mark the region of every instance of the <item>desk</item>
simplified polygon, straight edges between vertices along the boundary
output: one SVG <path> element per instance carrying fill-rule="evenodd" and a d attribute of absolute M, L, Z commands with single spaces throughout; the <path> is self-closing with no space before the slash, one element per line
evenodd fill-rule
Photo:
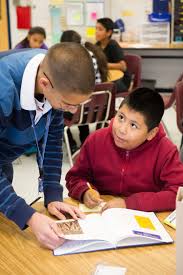
<path fill-rule="evenodd" d="M 131 43 L 119 42 L 119 44 L 123 49 L 125 53 L 141 55 L 142 59 L 142 79 L 155 79 L 157 82 L 156 87 L 162 89 L 171 89 L 174 85 L 178 77 L 183 71 L 182 67 L 183 57 L 183 43 L 177 44 L 154 44 L 154 45 L 135 43 Z"/>
<path fill-rule="evenodd" d="M 12 223 L 0 214 L 0 274 L 13 275 L 75 275 L 91 275 L 91 273 L 95 268 L 96 264 L 103 262 L 113 264 L 118 264 L 127 268 L 127 275 L 149 275 L 154 274 L 171 275 L 175 275 L 175 244 L 149 246 L 145 247 L 129 248 L 103 251 L 63 256 L 53 256 L 51 251 L 46 249 L 41 248 L 29 228 L 22 232 Z M 34 207 L 42 213 L 47 212 L 43 206 L 43 203 L 36 203 Z M 171 237 L 175 240 L 175 232 L 176 231 L 165 225 L 167 231 L 170 233 Z M 168 212 L 158 214 L 158 218 L 162 221 L 168 214 Z"/>
<path fill-rule="evenodd" d="M 114 81 L 119 79 L 123 77 L 124 75 L 124 73 L 120 70 L 109 70 L 108 81 Z"/>

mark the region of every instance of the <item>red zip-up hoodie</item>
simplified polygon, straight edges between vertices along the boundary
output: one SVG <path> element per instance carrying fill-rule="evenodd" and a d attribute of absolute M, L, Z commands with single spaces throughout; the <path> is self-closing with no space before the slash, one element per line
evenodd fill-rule
<path fill-rule="evenodd" d="M 135 149 L 128 151 L 121 149 L 115 145 L 112 134 L 112 126 L 113 120 L 109 127 L 98 130 L 90 135 L 85 142 L 81 149 L 80 154 L 75 164 L 66 175 L 66 185 L 69 191 L 69 196 L 75 199 L 82 201 L 83 194 L 88 188 L 86 182 L 90 182 L 100 194 L 107 194 L 125 197 L 126 208 L 146 211 L 162 211 L 175 209 L 175 200 L 178 187 L 183 185 L 183 165 L 180 161 L 178 152 L 176 146 L 167 138 L 162 126 L 160 125 L 158 133 L 151 141 L 147 141 Z"/>

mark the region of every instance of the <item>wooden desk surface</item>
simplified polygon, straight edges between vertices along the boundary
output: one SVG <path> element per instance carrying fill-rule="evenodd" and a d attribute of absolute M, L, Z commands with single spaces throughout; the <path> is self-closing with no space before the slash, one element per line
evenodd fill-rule
<path fill-rule="evenodd" d="M 91 275 L 98 263 L 108 263 L 114 265 L 120 265 L 127 268 L 127 275 L 149 275 L 154 274 L 171 275 L 175 275 L 175 244 L 147 246 L 145 247 L 127 248 L 114 250 L 110 250 L 63 256 L 53 256 L 51 251 L 41 247 L 29 229 L 22 232 L 14 224 L 9 221 L 2 215 L 0 215 L 0 274 L 13 275 L 58 275 L 62 274 L 67 275 Z M 43 203 L 38 203 L 34 206 L 39 212 L 46 213 Z M 175 241 L 175 230 L 165 225 L 166 229 Z M 156 215 L 162 221 L 168 214 L 168 212 Z"/>
<path fill-rule="evenodd" d="M 108 81 L 114 81 L 119 79 L 123 77 L 124 73 L 120 70 L 109 70 Z"/>

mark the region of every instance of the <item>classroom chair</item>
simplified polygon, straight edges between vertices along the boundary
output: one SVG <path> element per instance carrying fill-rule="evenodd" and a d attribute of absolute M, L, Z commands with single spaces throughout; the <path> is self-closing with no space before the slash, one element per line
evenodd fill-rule
<path fill-rule="evenodd" d="M 175 89 L 175 94 L 176 110 L 176 116 L 177 126 L 180 132 L 183 134 L 183 81 L 180 81 L 176 84 Z M 180 156 L 182 163 L 183 161 L 183 145 L 182 147 L 183 141 L 183 135 L 182 137 L 180 149 Z"/>
<path fill-rule="evenodd" d="M 115 114 L 115 99 L 116 87 L 114 83 L 106 82 L 107 83 L 96 84 L 95 89 L 95 90 L 92 94 L 91 99 L 88 103 L 82 104 L 81 105 L 78 110 L 72 117 L 70 121 L 66 120 L 65 119 L 64 137 L 70 166 L 72 167 L 77 155 L 79 150 L 72 154 L 68 136 L 68 129 L 72 127 L 73 125 L 77 126 L 84 125 L 88 125 L 92 123 L 100 124 L 101 128 L 106 126 L 106 125 Z"/>
<path fill-rule="evenodd" d="M 175 86 L 170 94 L 171 95 L 165 95 L 161 94 L 162 97 L 164 102 L 164 108 L 167 109 L 169 108 L 175 103 L 176 99 L 176 87 L 177 83 L 178 83 L 183 80 L 183 73 L 181 73 L 176 82 Z"/>
<path fill-rule="evenodd" d="M 138 87 L 142 86 L 141 85 L 141 76 L 142 64 L 142 60 L 140 56 L 139 55 L 131 54 L 125 54 L 124 57 L 124 61 L 125 61 L 127 65 L 127 69 L 131 75 L 132 76 L 131 87 L 130 85 L 130 90 L 132 90 L 132 91 Z M 125 91 L 127 92 L 117 92 L 116 97 L 124 97 L 128 95 L 129 91 Z"/>

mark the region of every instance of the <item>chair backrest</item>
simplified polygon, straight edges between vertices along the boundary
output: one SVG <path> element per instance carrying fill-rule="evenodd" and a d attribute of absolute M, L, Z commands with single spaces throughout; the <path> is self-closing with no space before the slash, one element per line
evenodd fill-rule
<path fill-rule="evenodd" d="M 115 112 L 115 97 L 116 87 L 114 83 L 110 83 L 106 82 L 107 83 L 96 84 L 95 89 L 95 90 L 92 94 L 91 101 L 85 104 L 82 104 L 78 110 L 72 117 L 70 120 L 71 121 L 65 120 L 65 125 L 70 126 L 74 124 L 82 125 L 91 123 L 100 122 L 104 122 L 109 120 L 114 116 Z"/>
<path fill-rule="evenodd" d="M 169 97 L 167 102 L 165 102 L 165 109 L 167 109 L 172 106 L 173 102 L 174 103 L 176 99 L 176 87 L 177 83 L 181 82 L 182 80 L 183 82 L 183 73 L 181 73 L 176 82 L 175 86 L 172 91 L 171 95 Z"/>
<path fill-rule="evenodd" d="M 183 81 L 179 81 L 179 83 L 178 81 L 175 87 L 175 91 L 176 107 L 176 112 L 177 124 L 178 128 L 182 134 L 183 132 Z"/>
<path fill-rule="evenodd" d="M 132 76 L 133 83 L 133 87 L 131 88 L 136 89 L 134 88 L 140 87 L 141 83 L 141 78 L 142 64 L 142 60 L 140 56 L 138 55 L 132 54 L 128 54 L 126 53 L 124 57 L 124 59 L 127 64 L 127 69 Z"/>

